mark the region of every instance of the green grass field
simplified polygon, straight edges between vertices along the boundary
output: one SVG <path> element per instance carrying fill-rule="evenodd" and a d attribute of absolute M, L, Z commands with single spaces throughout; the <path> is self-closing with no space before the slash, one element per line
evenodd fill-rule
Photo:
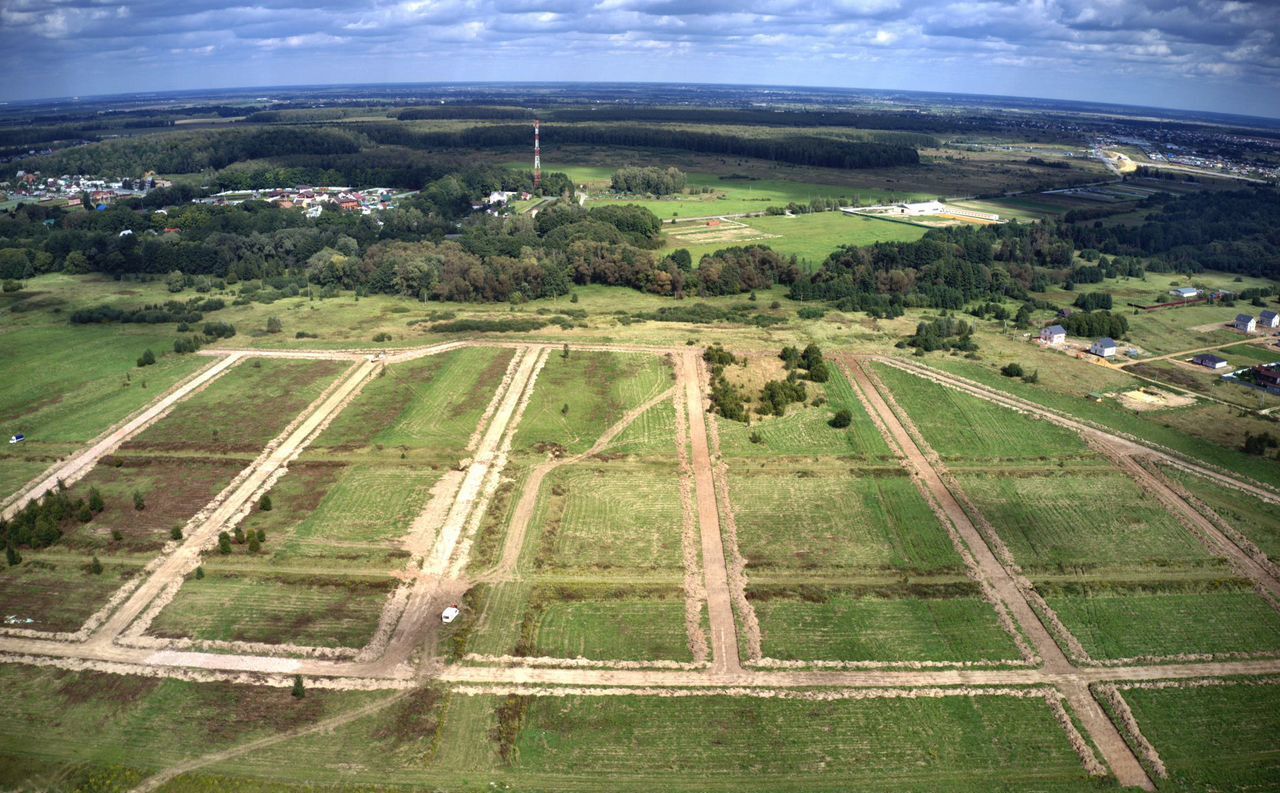
<path fill-rule="evenodd" d="M 961 562 L 944 531 L 911 480 L 904 474 L 881 476 L 834 476 L 792 471 L 763 470 L 730 475 L 730 490 L 737 522 L 740 549 L 751 569 L 844 570 L 952 571 L 960 569 Z"/>
<path fill-rule="evenodd" d="M 673 403 L 669 401 L 663 401 L 641 414 L 609 444 L 606 451 L 610 454 L 634 455 L 638 457 L 671 459 L 676 453 L 676 412 Z"/>
<path fill-rule="evenodd" d="M 141 570 L 141 564 L 127 560 L 103 560 L 104 572 L 96 575 L 89 570 L 90 557 L 71 557 L 46 553 L 26 552 L 24 564 L 0 569 L 0 598 L 5 618 L 14 617 L 13 627 L 43 631 L 74 632 L 124 584 Z"/>
<path fill-rule="evenodd" d="M 684 625 L 684 605 L 682 593 L 675 591 L 665 598 L 623 597 L 598 600 L 561 600 L 547 603 L 538 614 L 534 655 L 567 658 L 581 657 L 596 660 L 659 660 L 692 661 Z"/>
<path fill-rule="evenodd" d="M 1264 600 L 1246 587 L 1234 591 L 1229 587 L 1222 591 L 1189 592 L 1128 590 L 1121 588 L 1110 588 L 1086 594 L 1050 594 L 1045 599 L 1095 660 L 1183 654 L 1280 653 L 1280 615 Z"/>
<path fill-rule="evenodd" d="M 886 460 L 892 457 L 889 447 L 873 424 L 842 373 L 833 367 L 830 380 L 820 386 L 828 404 L 814 408 L 811 403 L 818 386 L 809 383 L 810 404 L 790 406 L 785 416 L 762 418 L 753 415 L 750 426 L 742 422 L 717 419 L 722 453 L 729 458 L 762 458 L 786 455 L 855 457 L 864 460 Z M 840 409 L 850 410 L 854 420 L 848 428 L 836 429 L 829 426 L 828 421 Z M 760 442 L 751 442 L 752 433 L 758 434 Z"/>
<path fill-rule="evenodd" d="M 539 539 L 536 565 L 541 568 L 638 569 L 681 569 L 681 507 L 676 473 L 671 465 L 638 465 L 614 462 L 602 465 L 582 463 L 555 471 L 543 484 L 539 507 L 530 532 Z"/>
<path fill-rule="evenodd" d="M 1076 433 L 1043 420 L 1038 420 L 967 394 L 936 384 L 889 366 L 874 365 L 875 370 L 901 407 L 905 410 L 932 449 L 946 459 L 1053 459 L 1093 457 L 1093 453 Z"/>
<path fill-rule="evenodd" d="M 1280 559 L 1280 514 L 1275 506 L 1244 492 L 1215 486 L 1201 478 L 1170 467 L 1164 467 L 1162 472 L 1181 485 L 1254 543 L 1273 561 Z"/>
<path fill-rule="evenodd" d="M 875 661 L 985 661 L 1017 660 L 1020 656 L 1010 636 L 1001 628 L 991 605 L 977 597 L 899 598 L 859 597 L 839 593 L 824 602 L 783 598 L 761 598 L 748 593 L 761 627 L 763 656 L 785 660 Z"/>
<path fill-rule="evenodd" d="M 1180 525 L 1154 497 L 1142 492 L 1132 480 L 1120 473 L 1097 472 L 1086 475 L 1075 473 L 1011 476 L 995 474 L 961 474 L 956 477 L 964 491 L 999 533 L 1020 565 L 1030 570 L 1048 570 L 1061 568 L 1128 568 L 1154 565 L 1211 564 L 1210 557 L 1189 531 Z"/>
<path fill-rule="evenodd" d="M 189 578 L 172 601 L 160 613 L 149 629 L 154 636 L 224 641 L 246 641 L 330 647 L 361 647 L 371 638 L 394 583 L 392 579 L 356 581 L 342 578 L 254 576 L 211 572 L 202 579 Z"/>
<path fill-rule="evenodd" d="M 528 451 L 540 445 L 559 445 L 571 454 L 589 449 L 606 429 L 621 418 L 625 412 L 672 386 L 674 376 L 671 369 L 660 357 L 651 354 L 578 351 L 572 351 L 567 359 L 559 353 L 551 354 L 539 375 L 513 443 L 514 449 Z"/>
<path fill-rule="evenodd" d="M 1260 685 L 1245 681 L 1235 685 L 1163 689 L 1131 689 L 1120 692 L 1134 714 L 1145 738 L 1154 746 L 1168 770 L 1170 779 L 1160 782 L 1159 789 L 1177 791 L 1256 791 L 1273 790 L 1280 786 L 1280 687 L 1273 678 Z"/>
<path fill-rule="evenodd" d="M 161 421 L 154 424 L 125 444 L 123 451 L 207 451 L 257 453 L 319 395 L 346 366 L 342 362 L 277 359 L 253 359 L 233 367 L 206 388 L 182 401 Z"/>
<path fill-rule="evenodd" d="M 729 219 L 716 226 L 707 226 L 705 221 L 664 226 L 665 236 L 661 253 L 681 248 L 688 249 L 696 266 L 702 256 L 727 247 L 756 244 L 765 245 L 785 255 L 794 255 L 809 268 L 816 269 L 835 249 L 845 245 L 863 246 L 879 242 L 913 241 L 922 237 L 928 229 L 909 224 L 849 215 L 837 211 L 790 216 L 772 216 Z"/>

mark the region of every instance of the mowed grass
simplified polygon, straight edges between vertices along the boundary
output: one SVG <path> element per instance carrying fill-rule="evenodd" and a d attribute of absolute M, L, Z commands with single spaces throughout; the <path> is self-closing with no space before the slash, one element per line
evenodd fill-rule
<path fill-rule="evenodd" d="M 74 632 L 123 585 L 140 570 L 141 565 L 130 562 L 110 560 L 104 561 L 104 572 L 95 575 L 89 571 L 90 560 L 88 556 L 78 559 L 27 551 L 23 553 L 24 562 L 17 566 L 6 566 L 0 573 L 0 617 L 13 618 L 12 627 L 43 631 Z"/>
<path fill-rule="evenodd" d="M 1144 737 L 1155 746 L 1171 778 L 1159 782 L 1159 790 L 1188 791 L 1262 791 L 1280 789 L 1280 681 L 1273 678 L 1256 683 L 1249 681 L 1199 687 L 1159 689 L 1131 689 L 1120 692 L 1134 714 Z"/>
<path fill-rule="evenodd" d="M 1280 508 L 1242 491 L 1213 484 L 1201 478 L 1172 467 L 1164 467 L 1163 473 L 1175 481 L 1259 547 L 1273 561 L 1280 562 Z"/>
<path fill-rule="evenodd" d="M 708 227 L 701 223 L 663 227 L 667 233 L 661 252 L 665 253 L 680 248 L 688 249 L 696 266 L 702 256 L 724 248 L 739 245 L 765 245 L 785 255 L 794 255 L 816 268 L 837 248 L 847 245 L 862 246 L 884 241 L 912 241 L 920 239 L 928 229 L 923 227 L 847 214 L 837 211 L 790 216 L 774 216 L 739 218 L 715 227 Z M 717 241 L 715 236 L 727 233 L 735 237 L 724 241 Z M 732 224 L 740 224 L 747 228 L 735 229 Z"/>
<path fill-rule="evenodd" d="M 937 571 L 961 569 L 962 563 L 945 531 L 906 474 L 874 476 L 816 475 L 812 472 L 755 470 L 730 476 L 729 488 L 737 523 L 739 547 L 750 568 L 787 569 Z"/>
<path fill-rule="evenodd" d="M 558 445 L 571 453 L 587 451 L 608 427 L 620 420 L 626 411 L 661 393 L 674 384 L 673 368 L 662 358 L 653 354 L 581 351 L 572 351 L 567 359 L 557 352 L 551 354 L 540 372 L 514 440 L 514 449 L 529 450 L 542 445 Z"/>
<path fill-rule="evenodd" d="M 594 465 L 582 463 L 556 470 L 544 481 L 531 536 L 539 538 L 536 565 L 542 568 L 649 569 L 678 569 L 682 567 L 681 543 L 682 513 L 677 475 L 672 466 L 613 463 Z"/>
<path fill-rule="evenodd" d="M 598 787 L 657 789 L 706 789 L 711 785 L 737 790 L 886 790 L 1055 789 L 1079 785 L 1086 779 L 1081 764 L 1043 700 L 992 696 L 813 702 L 742 697 L 694 696 L 671 698 L 621 697 L 546 697 L 531 700 L 516 742 L 513 765 L 517 771 L 566 778 L 590 776 Z M 537 788 L 555 789 L 550 778 Z"/>
<path fill-rule="evenodd" d="M 813 456 L 846 456 L 866 460 L 891 458 L 892 454 L 886 442 L 874 425 L 842 372 L 832 365 L 830 380 L 821 387 L 828 404 L 814 408 L 810 403 L 789 406 L 786 416 L 761 419 L 753 416 L 753 424 L 718 419 L 721 452 L 727 457 L 775 457 L 780 455 Z M 853 417 L 851 426 L 841 429 L 832 428 L 828 422 L 840 408 L 849 410 Z M 751 442 L 752 434 L 758 435 L 759 442 Z M 816 390 L 809 384 L 810 393 Z"/>
<path fill-rule="evenodd" d="M 655 660 L 692 661 L 684 621 L 684 602 L 680 591 L 674 591 L 668 598 L 636 597 L 621 597 L 604 600 L 558 600 L 549 602 L 541 608 L 537 621 L 534 655 L 564 658 L 586 658 L 596 660 Z"/>
<path fill-rule="evenodd" d="M 319 396 L 347 365 L 343 362 L 278 359 L 254 359 L 234 366 L 202 390 L 178 403 L 164 419 L 152 425 L 123 446 L 121 451 L 179 451 L 202 450 L 249 453 L 257 453 Z"/>
<path fill-rule="evenodd" d="M 950 459 L 1061 459 L 1065 457 L 1088 457 L 1094 455 L 1076 433 L 1046 421 L 1036 419 L 888 366 L 873 364 L 875 370 L 901 408 L 905 410 L 927 443 L 942 457 Z"/>
<path fill-rule="evenodd" d="M 388 447 L 445 451 L 455 456 L 463 450 L 500 383 L 513 354 L 513 350 L 494 348 L 465 348 L 386 367 L 384 373 L 367 384 L 358 395 L 312 444 L 315 449 L 341 448 L 358 449 L 376 444 Z"/>
<path fill-rule="evenodd" d="M 837 593 L 824 602 L 783 598 L 757 598 L 748 593 L 761 627 L 763 655 L 767 657 L 788 660 L 866 661 L 890 662 L 899 661 L 989 661 L 1018 660 L 1019 652 L 1009 635 L 1001 628 L 991 605 L 975 596 L 924 598 L 913 597 L 887 598 Z"/>
<path fill-rule="evenodd" d="M 1129 316 L 1130 324 L 1128 339 L 1150 354 L 1158 355 L 1212 346 L 1240 340 L 1242 336 L 1225 327 L 1239 313 L 1250 313 L 1246 308 L 1203 305 L 1195 305 L 1148 312 Z M 1152 304 L 1159 289 L 1152 289 L 1150 295 L 1145 295 L 1134 302 Z M 1196 330 L 1214 324 L 1221 326 L 1211 330 Z M 1172 296 L 1164 295 L 1163 300 L 1173 300 Z"/>
<path fill-rule="evenodd" d="M 1132 567 L 1158 565 L 1211 563 L 1209 555 L 1187 530 L 1154 498 L 1121 472 L 1075 473 L 1040 475 L 958 474 L 960 487 L 995 528 L 1019 564 L 1028 569 Z"/>
<path fill-rule="evenodd" d="M 108 330 L 93 326 L 70 326 L 62 316 L 54 326 L 10 327 L 0 334 L 0 360 L 5 361 L 5 376 L 0 384 L 0 433 L 6 438 L 16 433 L 26 434 L 28 449 L 59 442 L 84 443 L 154 399 L 180 379 L 215 361 L 201 356 L 161 355 L 156 365 L 138 369 L 136 360 L 148 347 L 158 355 L 172 348 L 173 335 L 154 326 L 117 325 Z"/>
<path fill-rule="evenodd" d="M 670 459 L 676 455 L 676 412 L 672 401 L 662 401 L 642 413 L 606 447 L 606 454 L 619 454 L 643 457 L 658 457 Z"/>
<path fill-rule="evenodd" d="M 0 664 L 0 683 L 11 699 L 0 722 L 0 787 L 9 790 L 69 790 L 120 791 L 130 789 L 144 777 L 178 762 L 254 739 L 303 727 L 386 694 L 308 689 L 306 698 L 293 698 L 288 688 L 273 688 L 236 683 L 203 683 L 95 672 L 69 672 L 47 667 Z"/>
<path fill-rule="evenodd" d="M 283 643 L 328 647 L 361 647 L 372 637 L 389 593 L 394 587 L 394 579 L 356 581 L 334 577 L 278 577 L 211 572 L 201 579 L 192 577 L 185 581 L 174 600 L 163 609 L 151 625 L 150 632 L 154 636 L 208 640 Z"/>
<path fill-rule="evenodd" d="M 295 464 L 270 492 L 273 508 L 268 511 L 254 510 L 243 524 L 246 532 L 262 529 L 270 539 L 264 550 L 276 563 L 349 564 L 359 562 L 384 563 L 389 553 L 396 549 L 428 502 L 430 490 L 440 473 L 408 465 L 375 464 L 327 465 Z"/>
<path fill-rule="evenodd" d="M 1110 588 L 1087 593 L 1047 595 L 1046 600 L 1094 659 L 1114 659 L 1191 654 L 1280 653 L 1280 615 L 1263 599 L 1249 589 L 1197 592 L 1127 590 L 1123 588 Z"/>

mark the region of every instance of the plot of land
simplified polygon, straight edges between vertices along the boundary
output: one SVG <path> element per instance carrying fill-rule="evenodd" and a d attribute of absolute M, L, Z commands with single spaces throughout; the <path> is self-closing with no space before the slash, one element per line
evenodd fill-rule
<path fill-rule="evenodd" d="M 211 572 L 203 578 L 189 580 L 151 625 L 150 634 L 162 637 L 294 644 L 327 647 L 361 647 L 371 638 L 395 581 L 389 578 L 377 581 L 314 577 L 305 578 L 257 576 Z"/>
<path fill-rule="evenodd" d="M 689 251 L 696 266 L 702 256 L 723 248 L 746 244 L 762 244 L 788 256 L 793 255 L 815 268 L 839 247 L 847 245 L 860 246 L 881 242 L 914 241 L 923 236 L 927 229 L 914 225 L 845 214 L 837 211 L 788 216 L 747 217 L 724 221 L 716 226 L 707 226 L 705 221 L 664 226 L 665 239 L 663 252 L 685 247 Z"/>
<path fill-rule="evenodd" d="M 104 565 L 104 572 L 96 575 L 89 571 L 89 557 L 77 559 L 27 553 L 25 563 L 0 569 L 0 618 L 5 626 L 40 631 L 75 632 L 121 586 L 137 573 L 142 565 L 125 561 L 112 561 Z"/>
<path fill-rule="evenodd" d="M 534 655 L 567 658 L 581 657 L 598 660 L 661 660 L 692 661 L 684 624 L 684 605 L 682 592 L 672 590 L 663 598 L 626 596 L 601 600 L 562 600 L 549 602 L 541 609 L 536 625 Z"/>
<path fill-rule="evenodd" d="M 1246 680 L 1236 684 L 1184 688 L 1123 690 L 1122 694 L 1135 716 L 1144 736 L 1156 749 L 1169 772 L 1170 779 L 1159 786 L 1163 790 L 1222 790 L 1253 791 L 1272 790 L 1280 786 L 1280 686 L 1273 678 L 1258 685 Z"/>
<path fill-rule="evenodd" d="M 1244 492 L 1212 485 L 1203 479 L 1174 468 L 1165 468 L 1162 473 L 1172 478 L 1253 542 L 1273 561 L 1280 561 L 1280 509 Z"/>

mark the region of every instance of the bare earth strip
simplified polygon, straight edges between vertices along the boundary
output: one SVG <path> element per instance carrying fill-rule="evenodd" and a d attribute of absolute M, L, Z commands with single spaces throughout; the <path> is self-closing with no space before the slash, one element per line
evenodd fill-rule
<path fill-rule="evenodd" d="M 69 486 L 87 474 L 102 457 L 113 452 L 126 441 L 169 413 L 177 403 L 206 387 L 232 367 L 244 359 L 241 354 L 233 353 L 202 369 L 173 388 L 120 425 L 108 431 L 90 446 L 64 462 L 59 463 L 8 498 L 0 519 L 9 520 L 31 501 L 39 498 L 62 483 Z"/>
<path fill-rule="evenodd" d="M 907 463 L 919 477 L 917 481 L 941 506 L 974 555 L 984 578 L 990 581 L 998 596 L 1030 639 L 1049 672 L 1068 672 L 1074 668 L 1024 596 L 1013 576 L 999 561 L 930 462 L 928 456 L 911 436 L 881 395 L 860 361 L 853 361 L 847 368 L 852 380 L 856 382 L 868 412 L 876 413 L 893 437 L 886 439 L 898 446 L 907 456 Z M 1121 784 L 1155 790 L 1153 784 L 1121 735 L 1089 691 L 1087 685 L 1077 680 L 1069 680 L 1059 687 Z"/>

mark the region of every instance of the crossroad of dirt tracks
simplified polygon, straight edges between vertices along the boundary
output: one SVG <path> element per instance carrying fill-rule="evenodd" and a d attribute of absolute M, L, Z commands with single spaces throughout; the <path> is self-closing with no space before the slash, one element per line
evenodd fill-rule
<path fill-rule="evenodd" d="M 464 693 L 509 692 L 687 695 L 692 691 L 754 696 L 878 696 L 888 688 L 927 695 L 957 695 L 993 687 L 1040 687 L 1065 701 L 1089 740 L 1085 742 L 1068 716 L 1059 718 L 1087 768 L 1101 772 L 1090 745 L 1100 751 L 1107 770 L 1122 784 L 1154 790 L 1149 775 L 1095 697 L 1094 684 L 1280 674 L 1280 658 L 1132 665 L 1081 664 L 1067 656 L 1030 602 L 1024 586 L 974 524 L 933 455 L 867 365 L 871 359 L 1080 432 L 1177 514 L 1206 544 L 1270 594 L 1280 593 L 1273 562 L 1238 544 L 1239 535 L 1203 515 L 1149 466 L 1151 462 L 1173 465 L 1279 505 L 1280 491 L 961 378 L 897 358 L 847 357 L 842 361 L 859 398 L 926 498 L 951 525 L 975 561 L 976 575 L 1034 650 L 1035 667 L 820 670 L 754 668 L 741 662 L 713 471 L 716 465 L 705 419 L 706 376 L 695 349 L 577 344 L 577 349 L 663 354 L 670 357 L 676 372 L 675 394 L 686 416 L 712 655 L 708 668 L 643 668 L 643 664 L 569 661 L 560 666 L 514 662 L 441 664 L 433 651 L 440 607 L 472 585 L 464 575 L 471 539 L 499 482 L 515 430 L 552 344 L 484 341 L 485 345 L 514 347 L 517 353 L 482 422 L 465 466 L 442 479 L 405 545 L 413 554 L 408 595 L 388 605 L 386 637 L 354 658 L 337 660 L 308 654 L 207 652 L 141 645 L 127 641 L 131 628 L 190 572 L 221 531 L 231 527 L 381 367 L 481 342 L 451 342 L 390 353 L 362 351 L 211 351 L 217 360 L 27 487 L 9 503 L 6 515 L 57 485 L 81 477 L 102 457 L 238 362 L 254 356 L 350 360 L 353 365 L 189 524 L 185 540 L 170 545 L 144 572 L 143 581 L 121 592 L 76 635 L 0 628 L 0 661 L 185 679 L 287 685 L 300 673 L 315 687 L 406 690 L 433 678 Z M 480 579 L 502 580 L 513 575 L 540 482 L 551 469 L 599 452 L 644 410 L 671 396 L 670 390 L 627 412 L 586 454 L 537 466 L 518 503 L 500 562 Z"/>

